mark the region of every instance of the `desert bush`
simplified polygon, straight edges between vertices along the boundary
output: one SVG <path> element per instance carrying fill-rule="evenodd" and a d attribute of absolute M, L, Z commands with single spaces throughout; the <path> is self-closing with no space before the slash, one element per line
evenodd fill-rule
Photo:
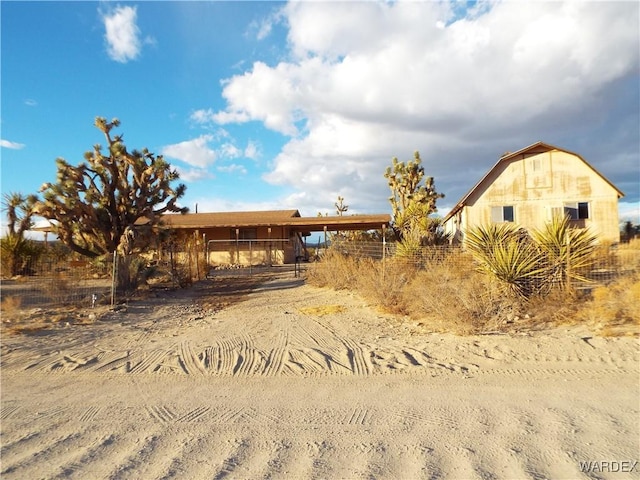
<path fill-rule="evenodd" d="M 145 258 L 139 255 L 118 256 L 117 273 L 117 284 L 119 288 L 125 291 L 130 291 L 134 290 L 138 287 L 141 275 L 146 265 L 146 261 Z"/>
<path fill-rule="evenodd" d="M 469 254 L 458 250 L 446 253 L 441 252 L 418 269 L 413 260 L 395 256 L 384 261 L 363 257 L 359 258 L 329 250 L 322 260 L 310 265 L 307 271 L 307 282 L 318 286 L 353 290 L 373 304 L 390 313 L 404 315 L 419 321 L 427 330 L 463 334 L 470 334 L 497 331 L 519 331 L 536 330 L 563 325 L 585 324 L 598 327 L 603 333 L 620 332 L 637 332 L 640 315 L 640 275 L 628 276 L 611 286 L 595 288 L 590 296 L 582 291 L 553 289 L 543 294 L 532 294 L 526 298 L 521 295 L 505 295 L 504 286 L 473 267 L 473 257 Z"/>
<path fill-rule="evenodd" d="M 410 259 L 395 257 L 383 262 L 370 259 L 365 259 L 358 264 L 358 270 L 354 274 L 354 284 L 361 295 L 365 298 L 388 312 L 403 315 L 409 313 L 406 301 L 406 288 L 416 275 L 417 269 L 414 262 Z"/>
<path fill-rule="evenodd" d="M 8 235 L 0 239 L 0 263 L 1 273 L 3 277 L 9 277 L 31 273 L 29 270 L 29 264 L 37 261 L 43 252 L 43 248 L 39 243 L 29 239 Z"/>
<path fill-rule="evenodd" d="M 346 256 L 330 250 L 321 261 L 310 266 L 307 272 L 307 281 L 311 284 L 339 289 L 352 289 L 369 301 L 389 313 L 405 315 L 422 320 L 428 329 L 466 334 L 490 330 L 500 330 L 511 325 L 513 319 L 526 316 L 527 303 L 521 297 L 505 296 L 501 286 L 471 268 L 460 267 L 464 265 L 472 266 L 472 258 L 460 252 L 438 255 L 422 268 L 417 268 L 413 259 L 396 256 L 384 261 Z"/>
<path fill-rule="evenodd" d="M 584 303 L 578 314 L 578 318 L 599 329 L 601 333 L 613 335 L 628 334 L 640 334 L 640 294 L 640 273 L 621 278 L 617 281 L 606 286 L 597 287 L 592 291 L 590 299 Z"/>
<path fill-rule="evenodd" d="M 594 266 L 596 247 L 596 236 L 587 229 L 572 228 L 569 217 L 556 216 L 542 228 L 532 232 L 531 236 L 525 231 L 507 223 L 476 227 L 469 230 L 465 237 L 465 245 L 477 261 L 479 269 L 502 284 L 506 293 L 529 298 L 535 295 L 546 294 L 555 289 L 570 290 L 572 281 L 589 282 L 588 271 Z"/>
<path fill-rule="evenodd" d="M 636 238 L 625 244 L 620 244 L 617 248 L 617 255 L 619 263 L 623 270 L 632 271 L 640 270 L 640 238 Z"/>
<path fill-rule="evenodd" d="M 406 310 L 412 318 L 421 318 L 427 327 L 436 331 L 446 331 L 462 334 L 469 334 L 483 331 L 500 329 L 500 326 L 517 316 L 522 308 L 522 302 L 518 298 L 504 295 L 500 287 L 479 272 L 459 267 L 464 262 L 471 263 L 471 259 L 463 258 L 461 253 L 431 264 L 428 270 L 418 271 L 405 288 L 403 298 Z"/>
<path fill-rule="evenodd" d="M 326 251 L 321 261 L 315 262 L 309 265 L 307 272 L 307 280 L 314 285 L 324 287 L 330 287 L 338 290 L 351 288 L 355 290 L 356 282 L 358 275 L 359 265 L 356 257 L 348 255 L 344 255 L 339 251 L 333 248 Z"/>
<path fill-rule="evenodd" d="M 20 312 L 22 304 L 22 299 L 18 296 L 3 296 L 0 305 L 0 310 L 3 321 L 11 320 L 13 318 Z"/>

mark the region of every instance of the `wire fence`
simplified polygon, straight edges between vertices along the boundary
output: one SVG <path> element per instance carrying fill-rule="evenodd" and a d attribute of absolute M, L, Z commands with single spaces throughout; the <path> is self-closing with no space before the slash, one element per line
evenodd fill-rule
<path fill-rule="evenodd" d="M 93 306 L 99 303 L 110 303 L 112 298 L 113 274 L 109 264 L 104 263 L 65 259 L 36 258 L 24 260 L 15 275 L 0 280 L 0 291 L 3 306 L 9 303 L 20 308 L 41 308 L 66 305 L 81 306 Z"/>
<path fill-rule="evenodd" d="M 65 306 L 76 307 L 94 307 L 98 305 L 114 305 L 126 299 L 141 286 L 162 288 L 167 287 L 182 287 L 203 278 L 208 274 L 201 246 L 193 242 L 167 244 L 151 254 L 125 256 L 117 254 L 108 255 L 94 259 L 79 259 L 72 255 L 64 256 L 51 256 L 43 255 L 32 258 L 22 258 L 17 267 L 9 269 L 4 264 L 0 281 L 0 293 L 3 308 L 22 309 L 45 308 Z"/>
<path fill-rule="evenodd" d="M 447 262 L 447 265 L 461 271 L 478 269 L 478 263 L 471 254 L 466 251 L 460 246 L 449 245 L 433 246 L 425 246 L 408 250 L 403 250 L 401 245 L 396 242 L 362 242 L 340 241 L 332 244 L 330 248 L 334 252 L 357 258 L 367 258 L 385 262 L 391 261 L 420 269 L 427 270 L 436 263 Z M 575 271 L 571 272 L 573 288 L 586 289 L 601 285 L 606 285 L 619 279 L 624 276 L 640 273 L 640 249 L 619 245 L 614 247 L 606 246 L 598 247 L 592 255 L 583 261 L 581 266 Z M 558 268 L 545 268 L 546 275 L 554 275 Z M 554 263 L 550 260 L 546 260 L 546 267 L 552 267 Z M 327 249 L 319 249 L 320 259 Z"/>
<path fill-rule="evenodd" d="M 298 277 L 306 262 L 321 261 L 328 251 L 359 258 L 367 258 L 382 262 L 399 262 L 428 271 L 430 266 L 447 261 L 448 267 L 461 271 L 474 271 L 478 266 L 472 256 L 457 246 L 436 246 L 422 247 L 409 252 L 400 250 L 396 242 L 334 241 L 330 247 L 310 246 L 288 257 L 283 253 L 288 244 L 284 242 L 246 242 L 242 243 L 226 242 L 208 243 L 187 241 L 169 243 L 152 254 L 126 257 L 114 255 L 90 261 L 76 258 L 55 258 L 44 256 L 34 259 L 24 259 L 16 275 L 8 276 L 4 270 L 0 283 L 0 292 L 3 308 L 10 303 L 22 309 L 63 306 L 90 307 L 98 305 L 113 305 L 122 301 L 138 287 L 153 288 L 182 287 L 200 279 L 251 275 L 271 269 L 286 270 L 287 266 L 292 267 L 294 275 Z M 573 282 L 574 288 L 591 288 L 597 285 L 605 285 L 626 276 L 640 273 L 640 249 L 621 246 L 614 248 L 599 248 L 580 273 L 582 280 Z"/>

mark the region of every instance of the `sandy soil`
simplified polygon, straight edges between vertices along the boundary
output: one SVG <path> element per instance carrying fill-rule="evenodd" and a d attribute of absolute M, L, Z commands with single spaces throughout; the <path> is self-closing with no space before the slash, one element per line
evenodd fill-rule
<path fill-rule="evenodd" d="M 576 327 L 530 334 L 463 337 L 429 333 L 419 323 L 380 313 L 352 294 L 311 287 L 289 273 L 271 277 L 236 280 L 218 278 L 181 291 L 161 291 L 84 325 L 65 324 L 28 335 L 9 335 L 4 327 L 1 346 L 1 472 L 2 480 L 47 478 L 108 479 L 334 478 L 357 479 L 479 478 L 640 478 L 640 401 L 640 345 L 637 338 L 600 338 Z"/>

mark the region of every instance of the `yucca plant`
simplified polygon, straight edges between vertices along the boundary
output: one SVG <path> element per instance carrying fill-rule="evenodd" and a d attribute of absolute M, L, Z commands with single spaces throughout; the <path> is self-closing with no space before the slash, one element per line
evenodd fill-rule
<path fill-rule="evenodd" d="M 397 244 L 395 256 L 412 262 L 416 265 L 420 264 L 421 253 L 423 249 L 421 232 L 417 229 L 410 229 L 405 231 L 403 238 Z"/>
<path fill-rule="evenodd" d="M 533 242 L 518 229 L 509 224 L 493 224 L 486 227 L 476 227 L 467 232 L 465 239 L 465 245 L 479 264 L 479 269 L 497 280 L 505 287 L 507 292 L 522 297 L 528 297 L 542 288 L 545 271 L 542 253 Z"/>
<path fill-rule="evenodd" d="M 542 228 L 533 231 L 532 236 L 547 259 L 549 271 L 549 280 L 553 286 L 564 287 L 570 286 L 571 280 L 582 281 L 590 281 L 584 274 L 585 269 L 593 265 L 594 261 L 594 253 L 597 246 L 597 237 L 588 229 L 573 228 L 569 217 L 557 215 Z"/>

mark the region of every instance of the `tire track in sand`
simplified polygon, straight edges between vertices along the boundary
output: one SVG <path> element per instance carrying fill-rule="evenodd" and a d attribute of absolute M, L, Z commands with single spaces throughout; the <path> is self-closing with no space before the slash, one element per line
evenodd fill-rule
<path fill-rule="evenodd" d="M 188 340 L 183 340 L 180 344 L 178 352 L 178 359 L 179 363 L 186 374 L 195 374 L 204 375 L 208 373 L 206 369 L 202 364 L 199 357 L 195 354 Z"/>
<path fill-rule="evenodd" d="M 142 355 L 142 359 L 137 363 L 133 365 L 133 358 L 131 362 L 132 366 L 128 372 L 133 374 L 144 373 L 148 370 L 155 371 L 159 368 L 162 361 L 170 352 L 170 351 L 163 349 L 157 349 L 149 351 Z"/>
<path fill-rule="evenodd" d="M 336 329 L 316 319 L 312 320 L 329 333 L 330 336 L 334 338 L 342 344 L 346 350 L 346 354 L 350 364 L 352 373 L 356 375 L 367 375 L 371 373 L 373 369 L 370 359 L 370 355 L 361 346 L 351 339 L 343 336 L 339 334 Z"/>
<path fill-rule="evenodd" d="M 290 351 L 291 361 L 303 372 L 343 373 L 351 371 L 348 353 L 344 348 L 344 344 L 328 329 L 311 318 L 302 317 L 300 322 L 296 324 L 291 336 L 296 345 L 301 347 Z"/>
<path fill-rule="evenodd" d="M 267 359 L 262 375 L 265 376 L 274 376 L 279 375 L 282 371 L 288 356 L 289 348 L 288 349 L 289 339 L 289 330 L 286 326 L 284 330 L 280 335 L 278 344 L 270 353 Z"/>
<path fill-rule="evenodd" d="M 260 366 L 262 357 L 257 350 L 252 339 L 249 335 L 244 335 L 239 338 L 239 345 L 238 360 L 233 370 L 233 376 L 248 376 L 258 371 L 264 370 Z"/>
<path fill-rule="evenodd" d="M 162 423 L 168 423 L 176 419 L 176 415 L 169 407 L 162 405 L 146 405 L 145 408 L 150 417 Z"/>

